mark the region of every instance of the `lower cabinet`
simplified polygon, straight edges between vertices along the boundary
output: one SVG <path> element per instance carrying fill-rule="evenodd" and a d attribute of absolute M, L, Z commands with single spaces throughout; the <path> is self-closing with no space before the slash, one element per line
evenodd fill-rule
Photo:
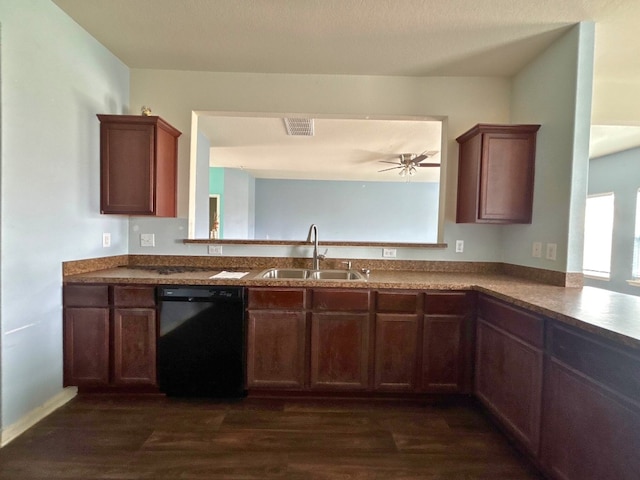
<path fill-rule="evenodd" d="M 422 293 L 417 291 L 381 291 L 376 293 L 375 306 L 375 347 L 374 370 L 374 387 L 376 391 L 391 391 L 411 392 L 416 390 L 417 382 L 417 371 L 419 363 L 420 326 L 422 307 Z"/>
<path fill-rule="evenodd" d="M 473 295 L 468 292 L 429 292 L 425 293 L 424 310 L 424 320 L 422 340 L 422 363 L 420 389 L 425 392 L 444 393 L 470 393 L 472 389 L 472 377 L 474 336 Z"/>
<path fill-rule="evenodd" d="M 307 350 L 306 345 L 306 313 L 304 309 L 306 301 L 306 293 L 304 289 L 250 288 L 248 296 L 247 376 L 247 388 L 266 388 L 286 390 L 300 390 L 305 387 Z"/>
<path fill-rule="evenodd" d="M 496 416 L 503 426 L 533 457 L 537 457 L 540 443 L 544 331 L 544 322 L 542 318 L 487 297 L 481 296 L 478 302 L 475 375 L 475 393 L 484 405 Z"/>
<path fill-rule="evenodd" d="M 105 386 L 109 384 L 110 376 L 110 325 L 108 308 L 97 308 L 65 307 L 64 312 L 64 386 Z"/>
<path fill-rule="evenodd" d="M 312 296 L 310 366 L 310 389 L 315 390 L 363 390 L 369 388 L 370 302 L 370 292 L 366 290 L 342 289 L 313 289 Z"/>
<path fill-rule="evenodd" d="M 463 291 L 419 291 L 324 288 L 303 289 L 297 288 L 256 287 L 248 289 L 247 388 L 251 390 L 314 391 L 404 393 L 470 393 L 472 382 L 473 348 L 473 293 Z"/>
<path fill-rule="evenodd" d="M 156 389 L 156 352 L 157 318 L 155 304 L 155 291 L 154 287 L 91 285 L 65 285 L 64 290 L 64 384 L 77 386 L 81 389 Z"/>
<path fill-rule="evenodd" d="M 544 466 L 553 478 L 568 480 L 594 480 L 606 479 L 627 480 L 640 478 L 640 357 L 637 353 L 626 350 L 572 329 L 553 324 L 549 333 L 549 357 L 545 375 L 544 415 L 541 459 Z"/>
<path fill-rule="evenodd" d="M 113 364 L 113 371 L 112 382 L 116 385 L 156 385 L 156 311 L 152 308 L 114 308 L 113 313 L 113 348 L 112 352 Z"/>

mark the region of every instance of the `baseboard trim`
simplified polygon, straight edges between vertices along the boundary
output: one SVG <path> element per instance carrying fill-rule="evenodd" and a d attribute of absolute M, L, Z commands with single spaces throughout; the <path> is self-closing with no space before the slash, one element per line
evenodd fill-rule
<path fill-rule="evenodd" d="M 77 387 L 66 387 L 59 393 L 48 400 L 43 404 L 30 411 L 16 422 L 3 429 L 1 434 L 0 447 L 3 447 L 19 436 L 42 419 L 74 398 L 77 394 Z"/>

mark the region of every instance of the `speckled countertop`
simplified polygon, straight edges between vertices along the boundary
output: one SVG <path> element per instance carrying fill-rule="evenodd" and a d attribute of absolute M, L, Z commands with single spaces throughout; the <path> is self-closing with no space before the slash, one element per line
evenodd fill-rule
<path fill-rule="evenodd" d="M 300 280 L 262 279 L 258 275 L 263 269 L 236 268 L 232 270 L 248 272 L 242 279 L 211 279 L 210 277 L 224 269 L 216 268 L 166 274 L 142 267 L 133 268 L 124 266 L 65 276 L 64 283 L 130 283 L 154 285 L 227 285 L 296 287 L 338 287 L 384 289 L 395 289 L 474 290 L 494 296 L 514 305 L 519 306 L 640 350 L 640 297 L 616 293 L 591 287 L 571 288 L 555 286 L 497 273 L 454 273 L 394 270 L 372 270 L 367 281 Z"/>

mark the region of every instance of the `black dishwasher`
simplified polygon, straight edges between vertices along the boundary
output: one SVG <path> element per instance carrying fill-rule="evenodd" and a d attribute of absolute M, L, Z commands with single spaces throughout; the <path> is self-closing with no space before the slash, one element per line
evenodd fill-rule
<path fill-rule="evenodd" d="M 158 341 L 158 378 L 160 390 L 170 396 L 182 396 L 231 398 L 244 396 L 245 295 L 243 287 L 211 286 L 188 286 L 180 287 L 158 287 L 160 311 L 160 333 Z"/>

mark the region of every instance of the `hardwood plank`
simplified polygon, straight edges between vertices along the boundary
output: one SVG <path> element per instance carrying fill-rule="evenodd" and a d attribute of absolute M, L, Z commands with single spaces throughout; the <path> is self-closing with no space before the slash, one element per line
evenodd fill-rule
<path fill-rule="evenodd" d="M 363 401 L 250 399 L 232 401 L 197 399 L 178 399 L 150 396 L 83 395 L 78 397 L 30 429 L 0 451 L 0 479 L 51 480 L 109 479 L 113 480 L 224 479 L 326 479 L 341 478 L 364 479 L 447 479 L 482 480 L 495 479 L 528 480 L 541 478 L 484 416 L 475 403 L 429 405 Z"/>

